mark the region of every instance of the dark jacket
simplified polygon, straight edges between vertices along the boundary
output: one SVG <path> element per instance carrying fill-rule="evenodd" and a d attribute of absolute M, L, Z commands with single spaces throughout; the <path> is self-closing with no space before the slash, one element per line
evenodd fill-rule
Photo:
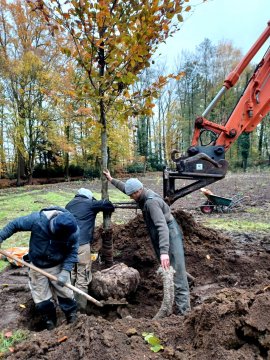
<path fill-rule="evenodd" d="M 61 238 L 57 237 L 51 232 L 49 224 L 51 218 L 60 212 L 68 212 L 64 208 L 58 207 L 52 207 L 46 208 L 38 212 L 34 212 L 29 215 L 17 218 L 7 224 L 0 232 L 0 242 L 8 238 L 18 231 L 31 231 L 29 246 L 29 260 L 36 266 L 40 268 L 49 268 L 57 265 L 62 264 L 62 269 L 69 271 L 71 271 L 74 263 L 78 262 L 77 253 L 78 255 L 79 239 L 79 228 L 67 238 Z"/>
<path fill-rule="evenodd" d="M 105 212 L 113 212 L 114 208 L 113 204 L 107 200 L 99 200 L 93 199 L 95 198 L 90 199 L 86 196 L 77 194 L 66 206 L 66 209 L 72 213 L 76 219 L 78 225 L 80 229 L 80 237 L 79 242 L 80 246 L 89 243 L 93 242 L 93 237 L 96 217 L 97 213 L 102 211 Z"/>

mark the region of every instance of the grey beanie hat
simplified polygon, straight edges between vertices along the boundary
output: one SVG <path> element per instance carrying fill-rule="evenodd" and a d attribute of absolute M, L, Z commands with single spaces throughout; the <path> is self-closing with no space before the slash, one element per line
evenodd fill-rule
<path fill-rule="evenodd" d="M 125 193 L 128 195 L 130 195 L 143 188 L 143 184 L 136 178 L 129 178 L 125 183 Z"/>
<path fill-rule="evenodd" d="M 85 188 L 80 188 L 77 192 L 78 195 L 82 195 L 88 197 L 86 198 L 92 199 L 93 195 L 93 193 L 89 190 Z"/>

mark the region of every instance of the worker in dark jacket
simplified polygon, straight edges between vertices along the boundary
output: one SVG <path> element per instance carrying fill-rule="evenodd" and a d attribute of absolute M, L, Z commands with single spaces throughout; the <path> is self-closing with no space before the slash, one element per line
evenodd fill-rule
<path fill-rule="evenodd" d="M 143 214 L 144 220 L 148 229 L 152 244 L 157 257 L 160 262 L 163 269 L 168 270 L 172 266 L 175 271 L 174 277 L 175 297 L 175 302 L 177 310 L 177 314 L 182 315 L 186 314 L 190 309 L 190 302 L 189 287 L 186 274 L 184 254 L 182 239 L 182 232 L 172 214 L 170 208 L 159 195 L 151 190 L 144 188 L 142 183 L 138 179 L 134 178 L 128 179 L 125 183 L 121 181 L 112 178 L 109 171 L 107 170 L 103 172 L 107 179 L 117 188 L 128 195 L 137 203 Z"/>
<path fill-rule="evenodd" d="M 0 232 L 0 244 L 15 233 L 21 231 L 31 231 L 29 246 L 29 262 L 36 266 L 57 277 L 57 281 L 52 281 L 45 276 L 34 270 L 29 269 L 29 284 L 31 292 L 37 311 L 42 317 L 43 324 L 49 330 L 53 329 L 56 325 L 56 314 L 55 299 L 64 313 L 69 324 L 76 320 L 76 315 L 77 305 L 74 296 L 73 291 L 63 285 L 70 284 L 70 273 L 74 265 L 78 261 L 79 233 L 79 229 L 75 219 L 72 214 L 63 208 L 55 206 L 43 209 L 38 212 L 34 212 L 29 215 L 17 218 L 7 224 Z"/>
<path fill-rule="evenodd" d="M 72 273 L 72 281 L 76 287 L 85 292 L 88 293 L 88 288 L 92 279 L 91 268 L 91 259 L 90 244 L 92 243 L 94 231 L 96 216 L 99 212 L 114 212 L 114 205 L 109 200 L 95 200 L 91 191 L 85 188 L 80 188 L 74 198 L 66 205 L 66 209 L 72 213 L 76 219 L 80 230 L 79 247 L 78 254 L 79 262 L 75 266 Z M 85 311 L 87 304 L 87 299 L 79 294 L 75 294 L 79 310 Z"/>

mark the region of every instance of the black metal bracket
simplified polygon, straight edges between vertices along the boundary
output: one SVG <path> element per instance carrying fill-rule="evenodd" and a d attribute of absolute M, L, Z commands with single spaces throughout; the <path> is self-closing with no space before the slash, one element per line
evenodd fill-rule
<path fill-rule="evenodd" d="M 228 165 L 227 161 L 224 158 L 224 152 L 220 151 L 221 147 L 212 146 L 204 148 L 199 146 L 197 151 L 193 152 L 194 155 L 182 157 L 173 160 L 176 164 L 176 169 L 172 170 L 165 167 L 163 170 L 163 196 L 166 202 L 171 205 L 178 199 L 212 183 L 222 179 L 225 175 L 227 171 Z M 176 189 L 175 182 L 178 179 L 184 179 L 194 181 L 186 185 L 179 189 Z M 207 149 L 207 151 L 201 151 Z"/>

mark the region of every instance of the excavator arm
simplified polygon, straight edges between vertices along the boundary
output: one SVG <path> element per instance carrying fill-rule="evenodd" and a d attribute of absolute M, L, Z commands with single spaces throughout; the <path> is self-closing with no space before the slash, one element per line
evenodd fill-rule
<path fill-rule="evenodd" d="M 221 179 L 225 177 L 228 167 L 228 163 L 225 159 L 225 153 L 244 131 L 246 133 L 252 132 L 263 119 L 270 111 L 270 47 L 256 68 L 238 102 L 224 126 L 207 120 L 207 116 L 227 90 L 235 85 L 244 70 L 270 36 L 270 20 L 267 27 L 243 59 L 229 75 L 224 81 L 223 86 L 202 115 L 195 120 L 194 131 L 191 145 L 185 156 L 177 157 L 178 151 L 174 149 L 170 155 L 176 166 L 176 170 L 171 170 L 166 167 L 163 171 L 163 197 L 170 205 L 178 199 L 186 195 Z M 211 136 L 211 142 L 207 145 L 199 145 L 203 132 L 210 132 Z M 175 184 L 177 179 L 185 179 L 192 182 L 177 190 Z"/>

